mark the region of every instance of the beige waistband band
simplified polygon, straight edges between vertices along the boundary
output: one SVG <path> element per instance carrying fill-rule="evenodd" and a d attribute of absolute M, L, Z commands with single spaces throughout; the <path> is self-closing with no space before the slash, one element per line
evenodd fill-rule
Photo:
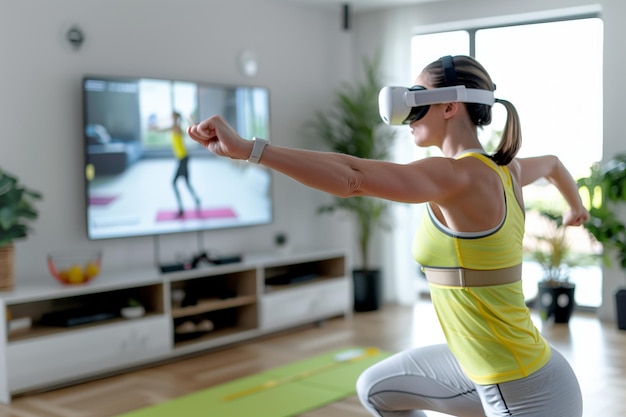
<path fill-rule="evenodd" d="M 494 270 L 476 270 L 460 268 L 433 268 L 423 267 L 428 283 L 448 286 L 467 287 L 475 287 L 497 285 L 507 284 L 515 282 L 521 279 L 522 264 L 512 267 Z"/>

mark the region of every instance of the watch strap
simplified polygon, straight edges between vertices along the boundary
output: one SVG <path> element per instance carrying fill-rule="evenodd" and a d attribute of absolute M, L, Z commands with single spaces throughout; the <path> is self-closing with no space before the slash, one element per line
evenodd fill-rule
<path fill-rule="evenodd" d="M 254 137 L 252 138 L 253 146 L 252 151 L 250 155 L 247 160 L 248 162 L 258 164 L 260 160 L 262 154 L 265 148 L 269 142 L 266 140 Z"/>

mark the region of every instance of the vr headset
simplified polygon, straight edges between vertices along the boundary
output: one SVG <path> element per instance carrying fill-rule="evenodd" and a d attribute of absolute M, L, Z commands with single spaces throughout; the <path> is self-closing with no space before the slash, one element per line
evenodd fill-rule
<path fill-rule="evenodd" d="M 477 103 L 491 106 L 495 103 L 495 99 L 493 91 L 478 89 L 468 89 L 463 85 L 456 85 L 454 86 L 431 89 L 429 90 L 422 86 L 415 86 L 410 88 L 404 87 L 387 86 L 382 88 L 379 94 L 379 112 L 382 119 L 387 125 L 398 125 L 409 124 L 418 120 L 424 117 L 428 111 L 430 105 L 435 104 L 454 102 Z"/>

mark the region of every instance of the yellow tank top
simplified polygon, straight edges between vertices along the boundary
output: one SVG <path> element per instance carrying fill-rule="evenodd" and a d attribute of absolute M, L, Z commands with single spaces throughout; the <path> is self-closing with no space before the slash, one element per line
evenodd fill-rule
<path fill-rule="evenodd" d="M 173 152 L 177 159 L 182 159 L 187 155 L 187 151 L 184 145 L 184 138 L 182 134 L 172 129 L 172 148 Z"/>
<path fill-rule="evenodd" d="M 524 298 L 521 280 L 508 284 L 478 287 L 458 287 L 430 284 L 432 301 L 450 348 L 469 378 L 477 384 L 495 384 L 523 378 L 542 367 L 550 359 L 550 347 L 533 324 Z M 464 268 L 478 270 L 496 270 L 519 265 L 522 261 L 522 242 L 524 230 L 524 213 L 516 198 L 510 173 L 507 168 L 498 166 L 486 156 L 471 151 L 458 157 L 474 157 L 482 161 L 499 175 L 503 184 L 506 203 L 506 213 L 500 224 L 492 230 L 478 233 L 459 233 L 448 229 L 437 220 L 429 209 L 425 212 L 413 242 L 413 255 L 416 261 L 423 266 L 433 268 Z"/>

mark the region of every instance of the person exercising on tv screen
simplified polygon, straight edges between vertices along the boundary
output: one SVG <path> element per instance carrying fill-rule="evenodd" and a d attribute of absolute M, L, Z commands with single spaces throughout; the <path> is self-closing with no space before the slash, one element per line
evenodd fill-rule
<path fill-rule="evenodd" d="M 185 133 L 181 126 L 182 115 L 178 111 L 172 111 L 172 125 L 166 128 L 158 129 L 160 131 L 171 131 L 171 145 L 173 153 L 178 162 L 174 177 L 173 176 L 172 184 L 178 207 L 177 218 L 184 218 L 184 211 L 181 196 L 177 184 L 178 180 L 182 178 L 188 190 L 192 196 L 195 202 L 197 210 L 200 210 L 201 202 L 190 182 L 189 175 L 189 155 L 184 143 Z"/>
<path fill-rule="evenodd" d="M 446 56 L 427 65 L 416 79 L 414 87 L 384 87 L 379 97 L 379 107 L 382 119 L 390 124 L 409 125 L 416 146 L 439 148 L 444 156 L 426 158 L 403 164 L 386 161 L 362 159 L 343 154 L 296 149 L 272 145 L 260 139 L 245 140 L 219 116 L 209 118 L 187 129 L 191 138 L 216 155 L 258 163 L 282 173 L 306 185 L 340 197 L 369 196 L 405 203 L 425 203 L 424 217 L 416 233 L 412 250 L 413 257 L 423 267 L 429 283 L 432 303 L 448 343 L 406 350 L 376 363 L 362 373 L 357 382 L 357 393 L 362 404 L 372 415 L 380 417 L 426 417 L 425 410 L 466 417 L 582 417 L 582 396 L 576 375 L 564 357 L 546 341 L 534 324 L 524 298 L 521 274 L 525 211 L 521 188 L 543 177 L 553 184 L 569 206 L 563 215 L 563 224 L 579 226 L 589 219 L 589 214 L 582 204 L 575 181 L 558 158 L 550 155 L 527 158 L 516 158 L 521 142 L 521 131 L 518 114 L 512 102 L 494 97 L 495 85 L 482 65 L 470 56 Z M 500 143 L 493 154 L 486 152 L 478 138 L 478 128 L 491 123 L 492 107 L 495 102 L 505 107 L 507 117 Z"/>

